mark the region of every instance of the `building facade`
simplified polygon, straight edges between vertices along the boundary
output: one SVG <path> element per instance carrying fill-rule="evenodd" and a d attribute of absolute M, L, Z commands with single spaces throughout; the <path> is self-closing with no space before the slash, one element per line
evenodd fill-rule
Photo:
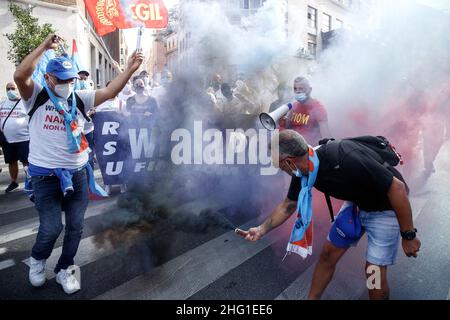
<path fill-rule="evenodd" d="M 351 12 L 359 9 L 362 4 L 362 0 L 278 0 L 284 1 L 286 10 L 285 28 L 287 39 L 298 46 L 297 53 L 293 58 L 297 59 L 299 64 L 307 64 L 314 61 L 319 57 L 323 47 L 324 34 L 336 29 L 343 28 L 348 24 L 348 17 Z M 222 3 L 225 10 L 230 12 L 229 19 L 232 24 L 241 24 L 242 19 L 256 13 L 264 4 L 268 0 L 202 0 L 205 2 L 212 2 L 214 1 Z M 177 31 L 178 45 L 178 64 L 180 69 L 189 64 L 190 31 L 185 28 L 183 21 L 183 6 L 193 0 L 180 0 L 180 18 L 179 27 Z"/>
<path fill-rule="evenodd" d="M 150 58 L 149 58 L 147 66 L 147 70 L 151 73 L 154 83 L 159 83 L 161 77 L 161 73 L 166 70 L 167 64 L 167 42 L 166 31 L 158 30 L 154 32 Z"/>
<path fill-rule="evenodd" d="M 178 35 L 176 32 L 172 32 L 165 37 L 166 59 L 166 69 L 172 73 L 177 73 L 178 71 Z"/>
<path fill-rule="evenodd" d="M 324 34 L 337 29 L 344 28 L 348 23 L 348 16 L 354 10 L 359 10 L 362 1 L 350 0 L 287 0 L 287 31 L 288 37 L 293 38 L 299 45 L 297 56 L 302 59 L 315 59 L 320 56 L 320 52 L 322 51 Z"/>
<path fill-rule="evenodd" d="M 97 88 L 104 87 L 106 83 L 115 77 L 117 73 L 113 66 L 113 60 L 121 63 L 121 48 L 126 47 L 125 42 L 121 41 L 122 35 L 121 31 L 117 31 L 102 38 L 96 34 L 93 25 L 82 0 L 14 0 L 10 2 L 23 6 L 34 6 L 33 16 L 39 19 L 39 24 L 50 23 L 62 37 L 66 40 L 69 47 L 69 56 L 71 52 L 72 39 L 76 40 L 80 60 L 84 68 L 88 69 Z M 0 41 L 0 64 L 3 70 L 0 75 L 0 83 L 3 88 L 7 82 L 12 81 L 13 75 L 15 68 L 14 64 L 6 58 L 9 47 L 9 43 L 3 34 L 14 32 L 15 26 L 13 17 L 8 8 L 9 1 L 0 1 L 0 15 L 4 18 L 0 20 L 0 31 L 2 35 L 2 41 Z M 0 90 L 0 98 L 5 95 L 4 90 Z"/>

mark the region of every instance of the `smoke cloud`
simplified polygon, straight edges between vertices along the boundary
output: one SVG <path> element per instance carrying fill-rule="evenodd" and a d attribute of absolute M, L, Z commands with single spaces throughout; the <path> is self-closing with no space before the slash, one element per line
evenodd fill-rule
<path fill-rule="evenodd" d="M 418 4 L 413 1 L 379 1 L 375 10 L 356 12 L 352 19 L 352 27 L 337 33 L 330 46 L 321 57 L 312 76 L 315 96 L 321 100 L 328 109 L 331 131 L 338 137 L 370 134 L 386 136 L 397 148 L 404 158 L 405 164 L 401 169 L 408 181 L 413 184 L 425 168 L 429 167 L 444 140 L 449 107 L 450 41 L 450 24 L 449 13 Z"/>
<path fill-rule="evenodd" d="M 248 128 L 258 126 L 258 112 L 267 111 L 271 103 L 277 99 L 276 92 L 277 85 L 282 82 L 290 84 L 297 75 L 310 77 L 314 97 L 326 106 L 331 132 L 335 138 L 370 134 L 386 136 L 403 156 L 406 163 L 401 169 L 408 183 L 414 185 L 414 180 L 432 161 L 449 132 L 446 128 L 449 119 L 450 21 L 448 14 L 410 1 L 380 1 L 375 9 L 363 9 L 348 17 L 350 27 L 336 32 L 329 46 L 313 64 L 295 57 L 299 47 L 297 34 L 286 35 L 286 7 L 284 1 L 268 0 L 255 15 L 239 20 L 234 9 L 214 2 L 188 2 L 181 9 L 188 13 L 183 21 L 187 49 L 180 52 L 181 70 L 174 74 L 174 80 L 167 88 L 167 94 L 161 99 L 162 113 L 160 122 L 167 133 L 177 128 L 192 130 L 194 120 L 202 120 L 205 128 Z M 210 228 L 234 229 L 235 224 L 260 216 L 265 217 L 287 193 L 288 181 L 281 176 L 263 177 L 251 173 L 248 165 L 238 167 L 234 172 L 225 166 L 171 166 L 136 183 L 118 202 L 119 210 L 113 210 L 101 228 L 108 231 L 98 241 L 99 245 L 110 243 L 117 245 L 133 241 L 143 234 L 150 237 L 169 231 L 182 232 L 205 232 Z M 220 74 L 223 81 L 235 88 L 238 77 L 248 86 L 247 97 L 258 106 L 254 114 L 237 116 L 224 114 L 216 110 L 207 92 L 214 74 Z M 319 214 L 324 217 L 328 216 L 323 200 Z M 160 155 L 170 164 L 170 147 L 167 153 Z M 151 250 L 167 251 L 171 241 L 166 246 Z"/>

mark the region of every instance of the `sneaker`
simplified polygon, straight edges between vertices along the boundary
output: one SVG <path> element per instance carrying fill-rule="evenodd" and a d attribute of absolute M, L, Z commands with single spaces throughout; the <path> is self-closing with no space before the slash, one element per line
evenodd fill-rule
<path fill-rule="evenodd" d="M 37 260 L 32 257 L 30 257 L 30 261 L 29 280 L 30 282 L 33 286 L 38 287 L 42 286 L 45 282 L 46 281 L 45 266 L 46 261 L 45 259 L 41 260 Z"/>
<path fill-rule="evenodd" d="M 110 195 L 111 195 L 111 186 L 110 185 L 106 185 L 104 189 L 107 194 Z"/>
<path fill-rule="evenodd" d="M 13 181 L 13 183 L 12 181 L 6 189 L 5 188 L 5 193 L 8 193 L 16 189 L 17 187 L 18 189 L 19 184 L 17 182 Z"/>
<path fill-rule="evenodd" d="M 66 294 L 72 294 L 80 290 L 80 284 L 78 280 L 74 275 L 74 271 L 70 268 L 66 269 L 62 269 L 57 273 L 56 278 L 56 282 L 61 285 L 63 289 Z"/>

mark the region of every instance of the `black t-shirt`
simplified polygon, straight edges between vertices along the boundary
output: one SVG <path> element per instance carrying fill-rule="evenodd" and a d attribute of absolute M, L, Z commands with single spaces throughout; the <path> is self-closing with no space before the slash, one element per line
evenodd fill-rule
<path fill-rule="evenodd" d="M 342 141 L 340 145 L 339 167 L 335 169 L 336 163 L 332 163 L 332 161 L 327 154 L 325 144 L 316 150 L 320 162 L 318 174 L 314 186 L 318 190 L 335 198 L 354 202 L 361 209 L 367 211 L 376 211 L 393 210 L 387 195 L 388 191 L 392 183 L 394 176 L 404 182 L 402 175 L 393 167 L 386 167 L 374 158 L 366 148 L 350 141 Z M 301 185 L 301 179 L 293 175 L 287 197 L 291 200 L 297 201 Z"/>

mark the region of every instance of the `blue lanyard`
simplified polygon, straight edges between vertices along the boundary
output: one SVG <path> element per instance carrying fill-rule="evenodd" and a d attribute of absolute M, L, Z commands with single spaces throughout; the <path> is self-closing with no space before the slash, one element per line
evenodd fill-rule
<path fill-rule="evenodd" d="M 50 99 L 55 106 L 56 109 L 58 113 L 63 115 L 65 119 L 65 120 L 69 122 L 69 125 L 72 121 L 72 120 L 76 119 L 76 108 L 77 110 L 76 103 L 75 93 L 73 90 L 71 98 L 71 103 L 69 104 L 69 108 L 70 108 L 69 112 L 66 111 L 62 102 L 62 98 L 60 98 L 56 97 L 53 93 L 48 87 L 46 83 L 44 81 L 44 86 L 48 94 Z"/>

